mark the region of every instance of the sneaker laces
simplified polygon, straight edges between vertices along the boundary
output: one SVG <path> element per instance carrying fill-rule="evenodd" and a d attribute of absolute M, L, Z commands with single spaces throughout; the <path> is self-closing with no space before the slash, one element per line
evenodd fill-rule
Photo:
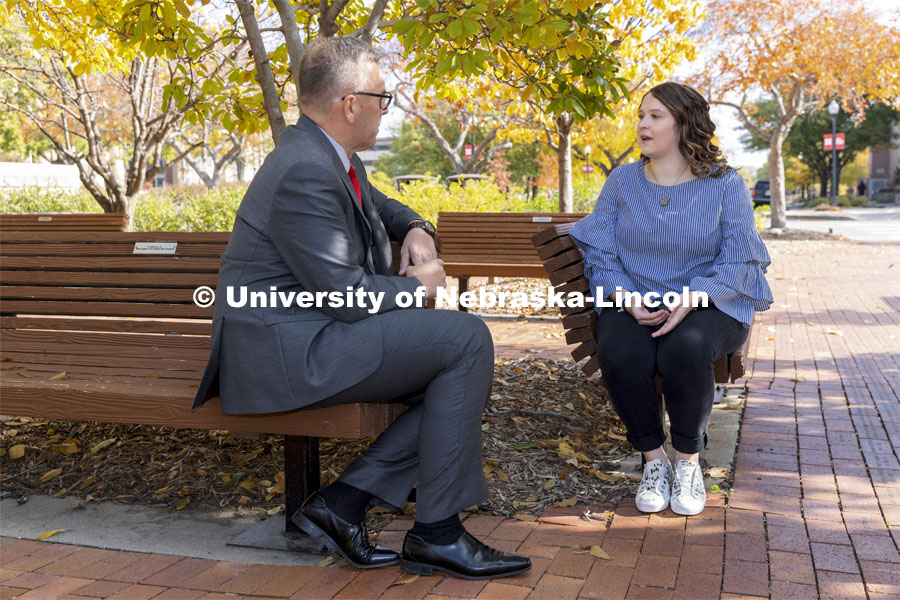
<path fill-rule="evenodd" d="M 698 477 L 699 469 L 699 464 L 684 459 L 680 459 L 675 470 L 673 493 L 677 495 L 681 494 L 683 487 L 687 489 L 689 494 L 696 497 L 705 494 L 705 489 L 702 482 L 702 477 Z"/>
<path fill-rule="evenodd" d="M 645 464 L 644 471 L 641 482 L 637 492 L 639 494 L 647 492 L 659 493 L 659 484 L 662 477 L 665 472 L 665 462 L 655 462 L 660 459 L 656 459 Z"/>

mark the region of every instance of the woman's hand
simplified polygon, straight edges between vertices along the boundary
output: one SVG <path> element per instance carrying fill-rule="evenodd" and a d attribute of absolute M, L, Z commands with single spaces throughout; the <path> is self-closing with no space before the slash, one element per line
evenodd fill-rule
<path fill-rule="evenodd" d="M 622 289 L 610 295 L 609 298 L 615 302 L 617 306 L 623 307 L 639 324 L 649 326 L 656 326 L 666 321 L 669 316 L 669 311 L 665 308 L 655 312 L 649 312 L 639 301 L 637 306 L 626 306 L 624 302 L 626 295 L 630 293 L 629 290 Z"/>
<path fill-rule="evenodd" d="M 655 312 L 651 312 L 642 306 L 636 306 L 638 307 L 624 308 L 639 324 L 647 326 L 656 326 L 670 319 L 670 312 L 664 308 Z"/>
<path fill-rule="evenodd" d="M 658 338 L 670 332 L 684 319 L 686 315 L 694 310 L 694 308 L 689 306 L 687 307 L 679 305 L 678 307 L 674 309 L 665 323 L 660 329 L 651 334 L 651 338 Z"/>

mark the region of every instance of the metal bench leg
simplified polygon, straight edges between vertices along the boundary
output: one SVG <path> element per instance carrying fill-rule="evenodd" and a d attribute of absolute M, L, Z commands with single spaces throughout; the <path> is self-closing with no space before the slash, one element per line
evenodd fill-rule
<path fill-rule="evenodd" d="M 285 508 L 286 532 L 303 533 L 292 523 L 291 518 L 308 496 L 320 488 L 320 470 L 319 437 L 284 435 L 285 488 Z"/>
<path fill-rule="evenodd" d="M 290 519 L 306 498 L 320 487 L 319 439 L 314 437 L 285 435 L 284 439 L 285 467 L 285 516 L 284 527 L 279 519 L 268 519 L 244 532 L 229 542 L 229 545 L 318 554 L 328 554 L 336 550 L 323 538 L 315 539 L 305 534 L 292 523 Z"/>

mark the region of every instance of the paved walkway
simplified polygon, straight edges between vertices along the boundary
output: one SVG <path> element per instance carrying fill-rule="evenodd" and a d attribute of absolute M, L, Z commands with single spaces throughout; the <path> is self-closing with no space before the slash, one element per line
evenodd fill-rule
<path fill-rule="evenodd" d="M 531 554 L 535 568 L 527 575 L 490 582 L 476 582 L 440 577 L 408 577 L 395 568 L 359 571 L 342 564 L 326 567 L 281 567 L 92 549 L 60 544 L 1 538 L 0 598 L 76 598 L 233 599 L 238 597 L 345 598 L 595 598 L 612 599 L 725 598 L 900 598 L 900 342 L 900 246 L 857 245 L 837 242 L 774 242 L 769 245 L 775 264 L 769 276 L 777 300 L 771 311 L 761 314 L 755 327 L 748 380 L 749 390 L 737 456 L 734 488 L 728 496 L 718 494 L 700 516 L 685 519 L 670 512 L 644 516 L 629 505 L 591 507 L 612 512 L 609 522 L 579 520 L 583 507 L 551 508 L 537 524 L 483 516 L 466 519 L 468 529 L 496 546 Z M 492 323 L 499 354 L 522 356 L 563 354 L 562 342 L 549 324 Z M 397 547 L 410 521 L 394 520 L 378 541 Z M 594 558 L 586 549 L 599 544 L 611 559 Z"/>

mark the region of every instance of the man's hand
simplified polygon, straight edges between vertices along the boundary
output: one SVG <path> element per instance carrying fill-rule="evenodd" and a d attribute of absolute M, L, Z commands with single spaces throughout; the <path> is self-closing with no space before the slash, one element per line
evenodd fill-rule
<path fill-rule="evenodd" d="M 424 263 L 412 265 L 406 269 L 406 276 L 417 278 L 426 288 L 426 298 L 430 299 L 436 297 L 437 293 L 437 287 L 446 287 L 446 277 L 443 266 L 443 260 L 436 258 Z M 425 235 L 430 238 L 427 233 Z"/>
<path fill-rule="evenodd" d="M 685 307 L 680 305 L 672 311 L 665 323 L 659 330 L 651 334 L 651 337 L 656 338 L 663 336 L 671 331 L 684 319 L 686 315 L 694 310 L 691 306 Z"/>
<path fill-rule="evenodd" d="M 404 239 L 402 244 L 400 265 L 398 274 L 402 276 L 407 275 L 407 270 L 410 265 L 422 265 L 437 258 L 437 253 L 433 239 L 429 234 L 419 227 L 414 227 L 409 230 Z"/>

